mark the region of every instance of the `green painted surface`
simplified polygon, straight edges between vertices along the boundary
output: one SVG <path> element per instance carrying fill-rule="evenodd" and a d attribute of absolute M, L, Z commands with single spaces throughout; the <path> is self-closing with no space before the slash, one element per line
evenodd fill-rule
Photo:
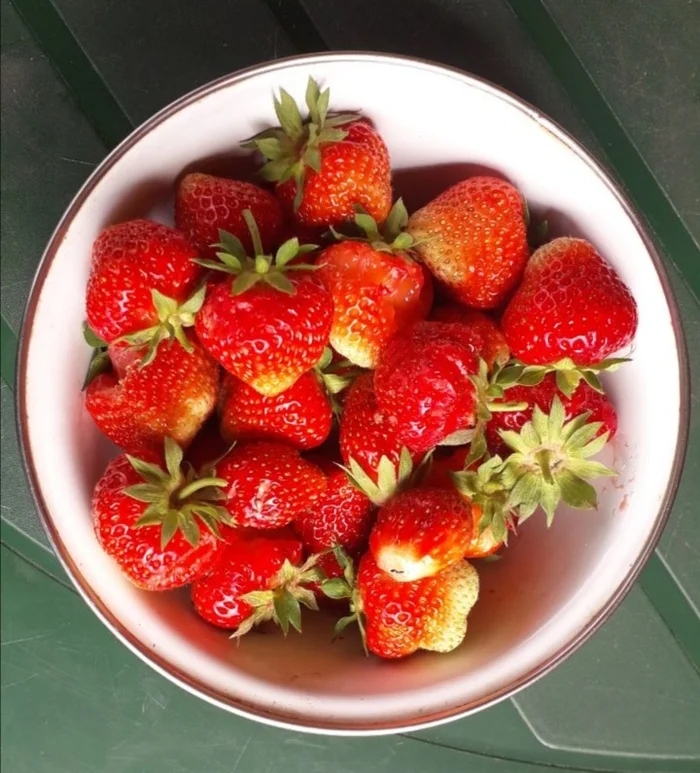
<path fill-rule="evenodd" d="M 80 0 L 16 0 L 28 28 L 7 0 L 0 0 L 2 15 L 2 378 L 2 541 L 11 551 L 3 549 L 3 770 L 71 773 L 83 771 L 263 771 L 279 769 L 319 771 L 538 770 L 540 765 L 568 769 L 681 771 L 700 769 L 700 733 L 693 733 L 700 691 L 697 672 L 700 581 L 697 481 L 700 477 L 700 392 L 696 391 L 690 451 L 678 499 L 657 553 L 638 586 L 597 636 L 557 670 L 516 698 L 468 719 L 406 737 L 360 741 L 312 738 L 263 728 L 214 709 L 167 683 L 115 641 L 66 583 L 65 573 L 48 549 L 26 489 L 14 439 L 11 390 L 15 337 L 29 284 L 44 245 L 68 201 L 105 152 L 137 122 L 199 83 L 264 59 L 322 47 L 379 49 L 425 56 L 467 69 L 510 88 L 554 117 L 600 157 L 609 161 L 639 201 L 670 261 L 686 272 L 670 271 L 689 339 L 694 384 L 700 384 L 700 308 L 688 289 L 693 283 L 692 252 L 684 251 L 695 222 L 698 169 L 686 160 L 693 105 L 678 103 L 693 96 L 695 68 L 678 66 L 689 59 L 688 30 L 675 39 L 665 24 L 650 54 L 648 32 L 666 14 L 635 1 L 509 0 L 438 0 L 413 6 L 394 0 L 353 0 L 333 5 L 315 0 L 246 0 L 236 5 L 235 19 L 246 18 L 245 34 L 230 34 L 233 8 L 216 0 L 138 3 L 110 0 L 97 5 Z M 632 28 L 605 26 L 625 18 L 621 7 L 639 9 Z M 642 98 L 625 92 L 632 74 L 641 76 Z M 657 118 L 647 102 L 659 104 L 665 97 L 669 113 Z M 598 15 L 587 28 L 587 7 L 596 7 Z M 673 148 L 664 147 L 664 135 L 675 132 Z M 588 106 L 588 86 L 598 95 Z M 342 763 L 332 762 L 332 754 L 345 755 Z M 594 80 L 578 83 L 580 72 Z"/>

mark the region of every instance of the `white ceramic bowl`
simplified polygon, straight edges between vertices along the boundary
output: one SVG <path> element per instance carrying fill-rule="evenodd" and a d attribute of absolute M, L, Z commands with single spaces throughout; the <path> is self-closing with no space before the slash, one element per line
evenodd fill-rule
<path fill-rule="evenodd" d="M 478 710 L 523 688 L 567 657 L 609 616 L 631 585 L 660 535 L 678 483 L 686 441 L 688 386 L 684 345 L 677 311 L 660 260 L 631 207 L 613 181 L 571 137 L 531 107 L 494 86 L 463 73 L 426 62 L 376 54 L 340 53 L 282 60 L 231 75 L 195 91 L 157 114 L 129 137 L 99 167 L 74 199 L 47 248 L 28 305 L 19 355 L 18 415 L 27 471 L 42 518 L 56 550 L 79 591 L 113 633 L 156 670 L 192 692 L 224 708 L 268 723 L 316 732 L 372 734 L 424 727 Z M 548 532 L 541 517 L 533 517 L 499 563 L 482 565 L 482 591 L 463 646 L 450 655 L 421 654 L 397 663 L 364 658 L 354 635 L 329 645 L 331 619 L 306 614 L 304 635 L 250 635 L 239 646 L 195 617 L 185 593 L 147 594 L 132 588 L 100 549 L 93 534 L 90 509 L 91 490 L 114 450 L 101 438 L 83 407 L 80 389 L 89 354 L 79 334 L 92 241 L 104 226 L 136 215 L 171 220 L 173 182 L 187 167 L 232 172 L 249 162 L 238 158 L 237 142 L 274 122 L 272 96 L 280 86 L 302 99 L 309 74 L 331 88 L 333 109 L 360 109 L 373 120 L 389 146 L 398 189 L 413 207 L 465 176 L 486 169 L 505 175 L 524 192 L 534 212 L 548 217 L 555 233 L 585 236 L 615 265 L 638 301 L 640 321 L 632 362 L 607 381 L 619 412 L 620 431 L 609 454 L 621 475 L 601 488 L 597 512 L 561 512 Z"/>

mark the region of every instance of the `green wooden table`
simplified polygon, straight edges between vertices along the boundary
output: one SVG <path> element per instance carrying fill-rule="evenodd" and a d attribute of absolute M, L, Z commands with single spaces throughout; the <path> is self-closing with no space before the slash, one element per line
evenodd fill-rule
<path fill-rule="evenodd" d="M 700 250 L 700 155 L 696 146 L 700 124 L 700 3 L 695 0 L 435 0 L 410 5 L 404 0 L 101 0 L 0 0 L 2 15 L 2 390 L 2 773 L 262 773 L 270 771 L 417 773 L 428 770 L 537 771 L 548 769 L 658 771 L 700 771 Z M 169 684 L 113 639 L 74 592 L 48 546 L 27 490 L 16 447 L 12 395 L 16 336 L 34 270 L 53 227 L 76 190 L 104 155 L 139 123 L 179 95 L 217 76 L 266 59 L 329 48 L 393 51 L 435 59 L 474 72 L 521 95 L 560 122 L 612 169 L 644 214 L 666 260 L 686 328 L 695 388 L 690 446 L 683 480 L 670 522 L 641 579 L 606 626 L 559 669 L 514 698 L 473 717 L 417 734 L 363 740 L 314 737 L 262 727 L 211 707 Z"/>

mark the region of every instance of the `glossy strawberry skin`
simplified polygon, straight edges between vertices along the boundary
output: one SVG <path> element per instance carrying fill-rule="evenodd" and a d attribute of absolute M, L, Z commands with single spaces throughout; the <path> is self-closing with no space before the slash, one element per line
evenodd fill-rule
<path fill-rule="evenodd" d="M 373 519 L 373 506 L 369 499 L 349 481 L 344 471 L 328 460 L 318 462 L 326 476 L 327 488 L 314 507 L 299 515 L 294 522 L 295 531 L 299 534 L 308 550 L 314 553 L 339 545 L 351 553 L 366 544 Z"/>
<path fill-rule="evenodd" d="M 318 467 L 302 458 L 296 450 L 280 443 L 270 442 L 253 442 L 236 446 L 216 464 L 216 475 L 228 481 L 227 487 L 223 489 L 226 499 L 222 502 L 233 518 L 237 526 L 261 529 L 276 529 L 286 526 L 302 513 L 316 504 L 326 491 L 326 478 Z"/>
<path fill-rule="evenodd" d="M 288 277 L 296 292 L 287 294 L 261 282 L 239 295 L 232 295 L 230 279 L 210 287 L 206 300 L 195 320 L 195 328 L 202 345 L 226 370 L 262 394 L 274 397 L 289 388 L 306 372 L 317 364 L 328 341 L 332 318 L 332 302 L 329 292 L 318 278 L 307 272 L 296 272 Z"/>
<path fill-rule="evenodd" d="M 599 362 L 631 343 L 637 329 L 638 315 L 634 298 L 611 265 L 584 239 L 558 238 L 538 249 L 527 264 L 522 283 L 508 305 L 502 319 L 502 328 L 514 357 L 528 364 L 549 364 L 568 356 L 578 365 L 587 365 Z"/>
<path fill-rule="evenodd" d="M 215 408 L 219 386 L 219 367 L 191 335 L 192 352 L 188 352 L 177 342 L 161 344 L 153 361 L 144 367 L 139 367 L 144 351 L 121 343 L 111 345 L 108 349 L 114 371 L 99 375 L 88 385 L 85 395 L 85 407 L 97 426 L 113 443 L 129 453 L 137 456 L 144 450 L 160 451 L 167 435 L 184 448 L 189 444 Z"/>
<path fill-rule="evenodd" d="M 402 445 L 397 436 L 398 423 L 396 419 L 379 408 L 373 388 L 373 374 L 367 373 L 358 377 L 347 393 L 340 425 L 340 452 L 346 466 L 352 457 L 376 483 L 376 471 L 382 456 L 386 456 L 395 466 L 399 463 Z M 414 461 L 419 457 L 415 454 Z"/>
<path fill-rule="evenodd" d="M 614 406 L 606 395 L 599 393 L 582 380 L 571 396 L 567 397 L 557 389 L 555 373 L 548 373 L 541 383 L 533 387 L 517 385 L 506 390 L 504 400 L 510 402 L 526 402 L 528 407 L 522 411 L 494 412 L 486 427 L 486 438 L 488 446 L 493 454 L 508 455 L 511 451 L 500 438 L 499 431 L 511 430 L 519 432 L 526 423 L 531 420 L 535 405 L 539 406 L 542 411 L 548 414 L 556 396 L 562 402 L 567 421 L 586 412 L 591 412 L 588 422 L 603 422 L 598 435 L 608 432 L 611 439 L 617 431 L 617 416 Z"/>
<path fill-rule="evenodd" d="M 407 230 L 419 243 L 417 249 L 423 261 L 455 300 L 478 309 L 497 308 L 505 301 L 520 279 L 529 254 L 524 200 L 516 188 L 503 180 L 490 177 L 473 177 L 456 184 L 411 216 Z"/>
<path fill-rule="evenodd" d="M 302 201 L 297 211 L 293 212 L 293 202 L 297 192 L 297 185 L 293 178 L 276 186 L 276 192 L 283 205 L 300 224 L 307 226 L 325 226 L 338 225 L 355 217 L 354 205 L 361 205 L 378 223 L 385 219 L 391 207 L 392 198 L 389 154 L 385 144 L 374 128 L 366 120 L 356 120 L 341 127 L 348 135 L 338 143 L 328 143 L 321 146 L 321 166 L 318 174 L 307 166 Z"/>
<path fill-rule="evenodd" d="M 399 442 L 414 452 L 428 451 L 454 432 L 470 427 L 474 423 L 475 405 L 475 389 L 470 377 L 478 372 L 478 344 L 466 327 L 458 324 L 434 322 L 422 322 L 395 336 L 386 347 L 381 363 L 375 373 L 374 384 L 378 405 L 392 417 Z"/>
<path fill-rule="evenodd" d="M 379 568 L 371 553 L 366 553 L 359 564 L 357 583 L 365 619 L 366 641 L 369 651 L 382 658 L 395 659 L 406 657 L 421 649 L 445 652 L 452 650 L 461 643 L 467 629 L 467 616 L 478 595 L 478 575 L 466 562 L 462 561 L 435 575 L 413 582 L 398 582 Z"/>
<path fill-rule="evenodd" d="M 224 230 L 238 238 L 247 250 L 253 249 L 250 233 L 243 217 L 243 211 L 249 209 L 257 223 L 264 250 L 270 251 L 277 246 L 279 234 L 283 225 L 283 214 L 279 202 L 272 193 L 251 183 L 198 173 L 192 173 L 185 176 L 178 185 L 175 206 L 175 220 L 177 228 L 183 232 L 204 257 L 215 258 L 216 249 L 212 246 L 220 241 L 219 230 Z"/>
<path fill-rule="evenodd" d="M 191 593 L 192 602 L 198 615 L 211 624 L 224 629 L 234 630 L 253 612 L 252 607 L 240 598 L 246 594 L 255 591 L 267 590 L 273 587 L 275 576 L 286 560 L 293 564 L 300 563 L 302 556 L 302 545 L 298 539 L 234 534 L 223 551 L 213 571 L 200 578 L 192 584 Z"/>
<path fill-rule="evenodd" d="M 132 498 L 123 492 L 126 487 L 144 482 L 124 454 L 110 462 L 94 491 L 92 503 L 95 533 L 101 546 L 118 564 L 124 575 L 136 586 L 149 591 L 163 591 L 181 587 L 204 575 L 213 568 L 221 555 L 225 544 L 205 528 L 201 528 L 198 546 L 193 547 L 178 530 L 165 548 L 161 548 L 161 526 L 135 527 L 135 523 L 143 514 L 148 504 Z M 153 463 L 161 463 L 158 454 L 140 454 L 144 459 Z"/>
<path fill-rule="evenodd" d="M 230 374 L 225 374 L 222 383 L 222 397 L 219 408 L 221 435 L 230 442 L 237 440 L 279 440 L 301 450 L 310 450 L 324 443 L 330 432 L 333 420 L 333 413 L 327 394 L 314 371 L 309 371 L 285 391 L 273 397 L 265 396 Z"/>
<path fill-rule="evenodd" d="M 203 271 L 192 259 L 197 257 L 196 250 L 181 233 L 162 224 L 147 220 L 133 220 L 108 227 L 100 234 L 93 245 L 91 269 L 86 293 L 86 314 L 89 325 L 98 336 L 109 343 L 121 336 L 158 324 L 158 317 L 150 291 L 157 290 L 166 296 L 182 303 L 193 294 L 202 278 Z"/>
<path fill-rule="evenodd" d="M 383 349 L 391 336 L 408 325 L 425 318 L 432 304 L 432 283 L 429 273 L 422 266 L 406 256 L 377 250 L 367 243 L 352 241 L 343 241 L 325 249 L 317 263 L 321 267 L 318 274 L 332 293 L 334 312 L 330 341 L 335 350 L 355 364 L 365 368 L 376 368 Z"/>
<path fill-rule="evenodd" d="M 370 549 L 378 565 L 399 581 L 412 581 L 437 573 L 463 558 L 474 536 L 474 527 L 470 503 L 452 489 L 411 489 L 398 495 L 380 509 L 370 536 Z"/>
<path fill-rule="evenodd" d="M 486 362 L 490 369 L 497 365 L 503 365 L 509 360 L 510 351 L 504 335 L 495 319 L 480 311 L 455 304 L 437 306 L 431 311 L 430 319 L 436 321 L 450 323 L 459 323 L 469 328 L 472 335 L 481 339 L 481 343 L 478 346 L 478 353 Z"/>

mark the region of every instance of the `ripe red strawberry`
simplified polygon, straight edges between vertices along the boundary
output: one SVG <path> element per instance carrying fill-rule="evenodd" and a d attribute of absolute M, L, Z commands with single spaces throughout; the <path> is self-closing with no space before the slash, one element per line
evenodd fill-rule
<path fill-rule="evenodd" d="M 318 364 L 328 341 L 332 317 L 332 302 L 330 294 L 321 281 L 304 265 L 289 263 L 297 254 L 307 250 L 294 239 L 281 245 L 274 259 L 264 254 L 255 222 L 247 209 L 244 214 L 255 246 L 254 257 L 248 257 L 238 239 L 222 232 L 224 252 L 219 253 L 222 262 L 202 261 L 209 267 L 233 274 L 235 278 L 210 287 L 207 298 L 195 319 L 195 328 L 201 343 L 226 370 L 262 394 L 272 397 L 288 389 L 306 372 Z"/>
<path fill-rule="evenodd" d="M 225 482 L 215 478 L 197 479 L 191 467 L 182 464 L 182 453 L 177 444 L 167 439 L 165 445 L 165 465 L 161 464 L 162 453 L 147 453 L 142 461 L 123 454 L 111 461 L 95 489 L 92 503 L 95 533 L 103 549 L 115 560 L 126 577 L 138 587 L 153 591 L 168 590 L 186 585 L 211 570 L 221 556 L 225 543 L 217 537 L 219 523 L 229 523 L 231 518 L 219 503 L 219 487 Z"/>
<path fill-rule="evenodd" d="M 342 458 L 352 479 L 375 504 L 382 504 L 389 499 L 406 483 L 412 472 L 413 463 L 418 462 L 421 455 L 411 454 L 401 444 L 397 436 L 398 425 L 396 420 L 378 406 L 373 387 L 373 374 L 367 373 L 358 377 L 347 393 L 340 424 L 340 449 Z"/>
<path fill-rule="evenodd" d="M 550 413 L 555 397 L 559 397 L 564 407 L 566 420 L 570 420 L 586 412 L 590 412 L 589 422 L 602 422 L 597 435 L 608 433 L 609 440 L 615 435 L 617 428 L 617 415 L 613 405 L 607 396 L 595 390 L 584 381 L 580 382 L 570 397 L 560 393 L 554 373 L 548 373 L 539 384 L 532 386 L 516 385 L 505 390 L 505 398 L 510 402 L 522 402 L 527 405 L 523 410 L 507 412 L 494 412 L 486 427 L 486 438 L 488 446 L 492 453 L 504 456 L 511 451 L 499 435 L 501 431 L 511 430 L 519 432 L 526 423 L 532 420 L 533 410 L 536 404 L 544 413 Z"/>
<path fill-rule="evenodd" d="M 262 529 L 277 529 L 291 523 L 294 519 L 317 503 L 327 489 L 325 475 L 318 467 L 302 458 L 296 450 L 280 443 L 268 442 L 256 442 L 238 445 L 217 462 L 215 469 L 217 476 L 229 482 L 223 490 L 227 500 L 223 503 L 238 526 Z"/>
<path fill-rule="evenodd" d="M 321 93 L 318 84 L 310 77 L 305 97 L 310 116 L 304 121 L 293 98 L 283 88 L 274 103 L 280 127 L 266 130 L 243 145 L 258 150 L 269 160 L 260 171 L 264 179 L 276 183 L 277 196 L 300 224 L 311 226 L 333 226 L 353 218 L 355 205 L 359 205 L 380 223 L 386 218 L 391 206 L 391 174 L 388 150 L 376 130 L 365 120 L 356 115 L 328 114 L 329 89 Z"/>
<path fill-rule="evenodd" d="M 503 180 L 490 177 L 473 177 L 452 186 L 420 210 L 414 213 L 409 220 L 408 231 L 418 243 L 417 249 L 423 261 L 452 297 L 465 304 L 480 309 L 496 308 L 505 301 L 520 279 L 529 255 L 527 236 L 527 211 L 523 197 L 515 187 Z"/>
<path fill-rule="evenodd" d="M 154 303 L 153 290 L 172 300 L 175 310 L 193 294 L 202 278 L 203 270 L 191 260 L 197 256 L 196 250 L 181 233 L 160 223 L 148 220 L 133 220 L 108 227 L 99 235 L 93 246 L 91 269 L 87 287 L 86 310 L 89 325 L 98 337 L 109 343 L 121 336 L 158 325 L 161 321 Z"/>
<path fill-rule="evenodd" d="M 86 408 L 100 430 L 115 444 L 130 453 L 139 454 L 145 449 L 160 450 L 166 437 L 170 437 L 184 447 L 190 443 L 215 408 L 219 385 L 219 367 L 191 335 L 189 339 L 190 352 L 177 343 L 159 346 L 150 365 L 141 366 L 146 347 L 135 347 L 122 343 L 114 343 L 107 349 L 114 369 L 110 372 L 100 374 L 88 385 L 85 396 Z"/>
<path fill-rule="evenodd" d="M 286 635 L 290 625 L 300 631 L 301 610 L 300 603 L 314 609 L 318 609 L 313 592 L 304 586 L 318 577 L 310 565 L 299 567 L 302 557 L 302 545 L 298 539 L 291 537 L 234 534 L 213 571 L 192 583 L 191 595 L 195 611 L 205 620 L 215 626 L 230 630 L 237 629 L 236 636 L 242 635 L 261 622 L 272 620 L 281 626 Z"/>
<path fill-rule="evenodd" d="M 339 633 L 351 622 L 358 621 L 365 648 L 380 657 L 392 659 L 406 657 L 420 649 L 439 652 L 448 652 L 456 648 L 463 640 L 466 633 L 468 615 L 477 600 L 479 592 L 479 580 L 476 570 L 466 561 L 461 560 L 439 573 L 413 582 L 398 582 L 377 566 L 372 554 L 368 553 L 361 560 L 356 578 L 351 564 L 344 558 L 345 568 L 344 577 L 329 580 L 323 583 L 323 590 L 330 598 L 349 598 L 350 614 L 338 622 L 336 629 Z"/>
<path fill-rule="evenodd" d="M 390 574 L 397 581 L 410 582 L 435 574 L 463 558 L 474 536 L 474 526 L 470 503 L 453 490 L 436 488 L 432 489 L 411 489 L 400 494 L 383 506 L 380 510 L 370 536 L 370 549 L 379 567 Z"/>
<path fill-rule="evenodd" d="M 452 488 L 453 484 L 451 476 L 451 472 L 458 472 L 465 469 L 467 457 L 469 453 L 469 446 L 459 446 L 455 447 L 438 447 L 433 454 L 427 467 L 427 471 L 420 484 L 426 488 Z"/>
<path fill-rule="evenodd" d="M 584 366 L 600 363 L 614 353 L 630 344 L 635 334 L 638 320 L 636 304 L 630 292 L 611 265 L 585 239 L 557 238 L 539 248 L 528 262 L 522 283 L 508 305 L 502 320 L 502 328 L 514 357 L 527 364 L 540 365 L 555 363 L 569 357 L 575 365 Z"/>
<path fill-rule="evenodd" d="M 221 434 L 227 440 L 279 440 L 299 449 L 308 450 L 319 446 L 324 443 L 330 432 L 334 415 L 327 392 L 315 372 L 309 371 L 285 391 L 273 397 L 265 396 L 230 374 L 225 374 L 222 385 L 222 398 L 219 409 Z"/>
<path fill-rule="evenodd" d="M 478 347 L 468 328 L 459 324 L 435 322 L 421 322 L 396 335 L 385 348 L 382 361 L 375 373 L 374 384 L 378 405 L 391 416 L 397 439 L 414 453 L 428 451 L 454 433 L 465 429 L 475 424 L 476 394 L 473 378 L 479 371 L 479 362 L 475 351 Z"/>
<path fill-rule="evenodd" d="M 322 460 L 319 465 L 326 475 L 327 483 L 326 491 L 313 507 L 295 518 L 294 527 L 308 549 L 313 552 L 321 552 L 338 544 L 351 553 L 366 544 L 373 518 L 373 509 L 371 501 L 351 483 L 344 471 L 328 460 Z"/>
<path fill-rule="evenodd" d="M 326 248 L 317 263 L 320 268 L 319 275 L 332 293 L 334 310 L 330 341 L 335 350 L 355 364 L 365 368 L 376 368 L 385 345 L 394 333 L 425 317 L 432 303 L 432 284 L 430 275 L 424 267 L 414 261 L 411 255 L 412 240 L 404 231 L 408 216 L 400 199 L 393 207 L 381 232 L 374 219 L 365 213 L 355 216 L 355 222 L 365 233 L 364 238 L 347 238 Z"/>
<path fill-rule="evenodd" d="M 249 208 L 258 226 L 263 247 L 268 252 L 278 244 L 277 239 L 284 223 L 280 203 L 272 193 L 251 183 L 198 173 L 192 173 L 185 176 L 178 185 L 175 206 L 175 224 L 202 254 L 212 258 L 216 257 L 216 248 L 212 246 L 219 241 L 219 231 L 224 230 L 236 236 L 247 250 L 252 250 L 253 246 L 248 228 L 243 217 L 243 211 Z"/>
<path fill-rule="evenodd" d="M 480 336 L 481 340 L 477 352 L 486 362 L 490 370 L 497 366 L 503 366 L 510 359 L 510 351 L 503 334 L 495 320 L 486 314 L 479 311 L 454 304 L 435 307 L 431 314 L 431 320 L 449 323 L 459 323 L 469 328 L 471 333 L 475 337 Z"/>

